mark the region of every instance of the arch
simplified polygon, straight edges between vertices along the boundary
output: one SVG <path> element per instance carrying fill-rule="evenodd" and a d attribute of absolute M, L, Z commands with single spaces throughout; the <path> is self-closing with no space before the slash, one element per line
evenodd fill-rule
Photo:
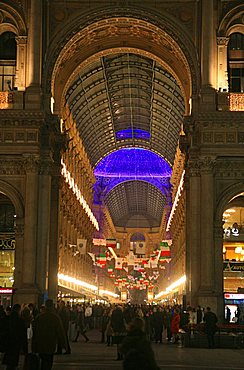
<path fill-rule="evenodd" d="M 93 59 L 109 53 L 128 52 L 139 53 L 144 55 L 157 61 L 169 70 L 177 79 L 182 89 L 186 104 L 186 114 L 189 113 L 189 100 L 193 94 L 197 94 L 199 90 L 199 71 L 196 50 L 186 31 L 168 15 L 157 15 L 150 12 L 145 13 L 142 10 L 127 8 L 113 10 L 109 9 L 85 16 L 84 14 L 79 16 L 59 33 L 53 40 L 50 46 L 50 52 L 47 58 L 46 73 L 43 77 L 43 84 L 45 92 L 49 95 L 51 91 L 55 101 L 55 113 L 60 114 L 62 105 L 61 102 L 64 92 L 68 85 L 79 69 L 88 63 L 91 63 Z"/>
<path fill-rule="evenodd" d="M 233 197 L 239 194 L 244 192 L 244 183 L 237 183 L 232 185 L 227 188 L 220 194 L 218 198 L 215 216 L 215 220 L 216 224 L 218 224 L 222 222 L 222 216 L 225 209 L 227 205 L 231 200 Z"/>
<path fill-rule="evenodd" d="M 16 36 L 18 33 L 18 29 L 13 25 L 9 23 L 5 23 L 5 24 L 0 25 L 0 35 L 1 35 L 6 32 L 13 32 Z"/>
<path fill-rule="evenodd" d="M 243 33 L 244 31 L 244 27 L 243 23 L 242 18 L 244 14 L 244 5 L 242 4 L 232 9 L 225 15 L 220 23 L 219 28 L 217 34 L 219 36 L 229 36 L 233 33 L 235 32 L 239 32 Z"/>
<path fill-rule="evenodd" d="M 143 233 L 139 232 L 137 232 L 133 233 L 130 237 L 130 242 L 139 241 L 145 241 L 146 239 Z"/>
<path fill-rule="evenodd" d="M 1 3 L 0 8 L 0 12 L 7 16 L 5 17 L 8 19 L 8 23 L 1 23 L 0 26 L 0 32 L 10 31 L 16 33 L 16 35 L 21 36 L 27 35 L 27 28 L 26 24 L 24 20 L 24 16 L 23 12 L 19 9 L 18 10 L 11 6 L 10 5 Z M 9 21 L 10 19 L 11 21 L 10 23 Z"/>
<path fill-rule="evenodd" d="M 5 181 L 1 180 L 0 181 L 0 192 L 4 194 L 11 200 L 14 205 L 16 211 L 17 217 L 18 218 L 20 219 L 24 217 L 24 206 L 23 199 L 21 195 L 15 187 Z"/>

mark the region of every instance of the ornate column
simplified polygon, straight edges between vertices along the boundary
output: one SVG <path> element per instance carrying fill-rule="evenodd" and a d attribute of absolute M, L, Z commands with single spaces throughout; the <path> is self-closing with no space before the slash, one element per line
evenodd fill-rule
<path fill-rule="evenodd" d="M 218 85 L 217 87 L 219 91 L 228 91 L 228 76 L 227 55 L 227 50 L 229 39 L 228 37 L 217 37 L 218 57 Z"/>
<path fill-rule="evenodd" d="M 199 163 L 197 159 L 188 162 L 186 172 L 185 178 L 186 180 L 185 184 L 186 190 L 186 274 L 187 278 L 186 287 L 186 294 L 187 304 L 188 302 L 195 307 L 197 303 L 197 294 L 199 289 L 200 283 L 199 265 L 200 263 L 200 180 Z"/>
<path fill-rule="evenodd" d="M 199 294 L 205 294 L 209 295 L 213 294 L 214 290 L 214 256 L 213 233 L 213 193 L 214 189 L 213 174 L 213 162 L 210 158 L 205 158 L 201 163 L 201 208 L 200 206 L 201 214 L 201 231 L 200 235 L 201 241 L 201 254 L 200 275 L 200 290 Z"/>
<path fill-rule="evenodd" d="M 41 161 L 39 180 L 38 219 L 38 227 L 37 250 L 37 254 L 38 268 L 36 273 L 37 275 L 37 283 L 43 295 L 47 293 L 48 285 L 48 269 L 49 247 L 50 220 L 50 209 L 51 187 L 51 174 L 50 176 L 51 166 L 50 160 L 46 159 Z"/>
<path fill-rule="evenodd" d="M 28 60 L 27 69 L 28 73 L 26 86 L 27 86 L 25 97 L 25 105 L 26 109 L 40 109 L 41 105 L 41 75 L 42 53 L 42 46 L 41 42 L 42 38 L 42 1 L 36 0 L 32 0 L 30 3 L 30 18 L 28 34 Z"/>
<path fill-rule="evenodd" d="M 57 295 L 58 277 L 57 279 L 58 269 L 58 230 L 59 208 L 59 196 L 60 174 L 60 168 L 57 163 L 55 167 L 55 172 L 52 177 L 51 182 L 51 186 L 50 219 L 50 228 L 49 249 L 48 272 L 48 297 L 56 301 Z"/>
<path fill-rule="evenodd" d="M 224 322 L 224 306 L 223 293 L 224 289 L 223 284 L 223 224 L 222 220 L 219 222 L 215 223 L 214 228 L 214 278 L 215 285 L 216 299 L 215 308 L 213 305 L 213 309 L 215 309 L 215 311 L 220 322 Z"/>
<path fill-rule="evenodd" d="M 17 38 L 16 36 L 17 50 L 17 56 L 16 60 L 17 64 L 16 67 L 16 76 L 15 85 L 19 91 L 24 91 L 26 86 L 26 67 L 27 47 L 27 36 L 18 36 Z"/>
<path fill-rule="evenodd" d="M 14 290 L 15 288 L 17 293 L 19 288 L 21 288 L 22 284 L 22 278 L 23 268 L 22 270 L 23 262 L 24 241 L 24 219 L 21 218 L 21 219 L 17 217 L 16 219 L 15 234 L 15 261 L 14 282 Z M 17 301 L 19 300 L 15 300 L 16 294 L 14 296 L 15 303 L 19 303 Z"/>
<path fill-rule="evenodd" d="M 28 77 L 27 86 L 40 86 L 41 54 L 41 46 L 42 24 L 42 2 L 38 0 L 32 0 L 30 4 L 31 5 L 30 10 L 30 16 L 28 36 Z"/>
<path fill-rule="evenodd" d="M 202 85 L 208 87 L 215 87 L 215 76 L 216 68 L 214 46 L 215 41 L 214 24 L 214 17 L 213 0 L 202 0 L 202 24 L 201 51 L 202 55 L 201 56 L 201 63 L 202 81 Z"/>
<path fill-rule="evenodd" d="M 35 272 L 37 268 L 36 263 L 37 230 L 38 199 L 38 158 L 30 155 L 26 159 L 25 163 L 26 173 L 26 185 L 25 206 L 24 243 L 24 248 L 22 272 L 23 280 L 23 288 L 32 288 L 36 289 L 36 279 Z"/>

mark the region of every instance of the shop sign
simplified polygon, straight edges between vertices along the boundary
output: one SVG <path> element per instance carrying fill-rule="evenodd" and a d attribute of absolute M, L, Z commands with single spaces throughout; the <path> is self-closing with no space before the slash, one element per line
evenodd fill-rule
<path fill-rule="evenodd" d="M 236 241 L 243 240 L 244 238 L 244 230 L 243 228 L 239 228 L 236 223 L 232 226 L 233 227 L 224 228 L 224 239 L 232 241 Z"/>
<path fill-rule="evenodd" d="M 0 294 L 13 294 L 13 289 L 11 288 L 0 288 Z"/>
<path fill-rule="evenodd" d="M 229 272 L 244 272 L 244 262 L 224 262 L 224 271 Z"/>
<path fill-rule="evenodd" d="M 11 238 L 7 239 L 0 239 L 0 250 L 15 250 L 15 240 L 14 238 Z"/>
<path fill-rule="evenodd" d="M 237 300 L 237 299 L 239 300 L 243 300 L 244 298 L 244 294 L 230 293 L 224 293 L 224 298 L 226 299 L 230 299 L 228 300 L 232 299 Z"/>

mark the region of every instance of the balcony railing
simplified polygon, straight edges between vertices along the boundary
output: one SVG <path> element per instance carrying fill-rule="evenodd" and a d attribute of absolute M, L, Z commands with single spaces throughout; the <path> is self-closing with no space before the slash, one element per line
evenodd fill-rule
<path fill-rule="evenodd" d="M 3 91 L 5 92 L 0 92 L 0 109 L 7 109 L 11 107 L 11 109 L 14 101 L 14 96 L 12 92 L 7 92 Z"/>
<path fill-rule="evenodd" d="M 244 93 L 234 93 L 222 92 L 218 92 L 218 110 L 221 111 L 244 111 Z"/>
<path fill-rule="evenodd" d="M 230 93 L 229 95 L 229 99 L 230 111 L 244 111 L 244 93 Z"/>

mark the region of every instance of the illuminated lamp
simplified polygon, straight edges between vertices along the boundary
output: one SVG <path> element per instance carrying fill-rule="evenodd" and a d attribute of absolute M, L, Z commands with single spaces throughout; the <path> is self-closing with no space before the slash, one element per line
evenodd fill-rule
<path fill-rule="evenodd" d="M 235 248 L 235 253 L 239 254 L 240 253 L 242 252 L 242 248 L 243 247 L 239 246 Z"/>
<path fill-rule="evenodd" d="M 171 166 L 161 157 L 155 153 L 145 149 L 139 148 L 124 148 L 111 153 L 101 160 L 97 165 L 94 171 L 95 177 L 119 177 L 117 176 L 136 179 L 139 178 L 157 178 L 170 177 L 172 173 Z"/>
<path fill-rule="evenodd" d="M 118 140 L 122 140 L 135 138 L 145 140 L 149 140 L 150 138 L 150 132 L 140 129 L 134 129 L 130 128 L 128 129 L 120 130 L 116 132 L 116 139 Z"/>

